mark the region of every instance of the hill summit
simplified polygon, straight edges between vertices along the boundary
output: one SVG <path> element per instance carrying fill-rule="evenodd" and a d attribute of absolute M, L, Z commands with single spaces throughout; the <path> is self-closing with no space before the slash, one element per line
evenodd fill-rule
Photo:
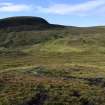
<path fill-rule="evenodd" d="M 10 17 L 2 19 L 0 19 L 0 29 L 12 29 L 20 31 L 23 30 L 37 30 L 46 29 L 53 28 L 62 27 L 64 26 L 57 25 L 53 25 L 48 22 L 44 19 L 39 17 L 27 16 L 19 16 L 17 17 Z"/>

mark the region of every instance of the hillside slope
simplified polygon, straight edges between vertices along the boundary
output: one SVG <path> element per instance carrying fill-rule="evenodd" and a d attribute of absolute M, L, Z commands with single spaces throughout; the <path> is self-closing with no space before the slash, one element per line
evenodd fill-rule
<path fill-rule="evenodd" d="M 45 41 L 51 39 L 52 37 L 56 37 L 58 36 L 54 33 L 58 32 L 55 30 L 61 30 L 65 28 L 65 26 L 60 25 L 56 25 L 48 23 L 47 21 L 42 18 L 38 17 L 21 16 L 19 17 L 13 17 L 2 19 L 0 19 L 0 46 L 3 47 L 11 47 L 31 45 Z"/>
<path fill-rule="evenodd" d="M 78 35 L 76 36 L 83 34 L 101 34 L 105 33 L 105 28 L 103 27 L 84 27 L 86 28 L 69 26 L 56 25 L 48 23 L 45 19 L 37 17 L 21 16 L 19 17 L 13 17 L 2 19 L 0 19 L 0 46 L 3 47 L 9 48 L 10 47 L 20 47 L 30 45 L 28 46 L 44 42 L 52 39 L 53 37 L 54 39 L 64 37 L 68 35 Z"/>
<path fill-rule="evenodd" d="M 51 24 L 46 21 L 45 19 L 38 17 L 25 16 L 21 16 L 19 17 L 12 17 L 1 19 L 0 20 L 0 29 L 6 29 L 12 31 L 12 30 L 16 31 L 20 31 L 27 30 L 25 31 L 32 30 L 42 30 L 56 28 L 60 28 L 65 26 L 55 25 Z"/>
<path fill-rule="evenodd" d="M 53 25 L 49 23 L 41 18 L 34 17 L 34 19 L 39 19 L 33 21 L 33 17 L 21 17 L 21 21 L 19 16 L 14 18 L 5 19 L 1 20 L 0 26 L 2 26 L 5 22 L 5 26 L 0 28 L 0 105 L 105 105 L 105 27 L 100 26 L 96 27 L 71 27 L 73 26 L 68 27 L 57 25 Z M 28 19 L 28 22 L 23 19 Z M 50 29 L 49 27 L 50 24 Z"/>

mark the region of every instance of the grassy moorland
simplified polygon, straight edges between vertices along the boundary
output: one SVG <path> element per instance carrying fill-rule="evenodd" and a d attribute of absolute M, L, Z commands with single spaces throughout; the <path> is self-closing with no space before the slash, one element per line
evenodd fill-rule
<path fill-rule="evenodd" d="M 32 26 L 28 26 L 28 31 L 26 23 L 24 26 L 24 30 L 20 30 L 20 26 L 14 28 L 9 26 L 9 28 L 0 29 L 0 105 L 105 105 L 105 27 L 90 27 L 85 28 L 73 27 L 63 27 L 56 25 L 55 28 L 51 26 L 43 29 L 42 30 L 42 25 L 37 27 L 41 27 L 40 31 L 34 28 L 30 29 Z"/>

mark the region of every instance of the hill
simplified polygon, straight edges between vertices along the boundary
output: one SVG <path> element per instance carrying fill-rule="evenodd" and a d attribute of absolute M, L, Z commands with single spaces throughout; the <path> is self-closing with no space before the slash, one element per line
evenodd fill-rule
<path fill-rule="evenodd" d="M 57 25 L 48 23 L 45 19 L 38 17 L 21 16 L 19 17 L 12 17 L 1 19 L 0 20 L 0 46 L 3 47 L 9 48 L 10 47 L 14 47 L 28 46 L 44 42 L 52 39 L 53 37 L 54 39 L 64 37 L 68 34 L 76 35 L 87 34 L 96 34 L 100 33 L 100 34 L 105 32 L 105 28 L 103 27 L 77 27 L 69 26 Z"/>
<path fill-rule="evenodd" d="M 19 17 L 12 17 L 1 19 L 0 20 L 0 29 L 5 29 L 19 31 L 28 30 L 26 31 L 31 30 L 43 30 L 45 29 L 56 28 L 54 27 L 58 28 L 63 27 L 65 26 L 55 25 L 51 24 L 46 21 L 45 19 L 38 17 L 25 16 L 21 16 Z"/>
<path fill-rule="evenodd" d="M 53 37 L 57 37 L 56 33 L 55 35 L 53 34 L 57 32 L 53 32 L 53 30 L 60 30 L 65 28 L 65 26 L 52 24 L 48 23 L 45 19 L 38 17 L 21 16 L 19 17 L 12 17 L 8 18 L 0 19 L 0 46 L 3 47 L 11 47 L 31 45 L 45 41 L 51 39 Z"/>
<path fill-rule="evenodd" d="M 105 103 L 105 62 L 105 26 L 87 27 L 78 27 L 68 26 L 54 25 L 49 23 L 45 20 L 41 18 L 33 17 L 13 17 L 11 18 L 1 19 L 0 24 L 1 28 L 0 29 L 0 105 L 104 105 Z"/>

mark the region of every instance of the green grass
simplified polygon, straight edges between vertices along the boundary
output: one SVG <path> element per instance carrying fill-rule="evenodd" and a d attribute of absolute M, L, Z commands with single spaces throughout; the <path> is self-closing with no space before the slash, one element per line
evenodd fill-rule
<path fill-rule="evenodd" d="M 27 105 L 34 100 L 37 103 L 42 103 L 39 105 L 105 105 L 105 93 L 104 95 L 105 87 L 105 34 L 100 27 L 101 33 L 98 28 L 96 32 L 91 30 L 87 28 L 74 30 L 75 29 L 56 30 L 52 30 L 37 32 L 32 31 L 24 32 L 8 32 L 6 39 L 2 35 L 0 51 L 0 105 Z M 2 45 L 4 44 L 8 45 L 7 41 L 11 47 L 6 46 L 6 48 Z M 12 37 L 13 43 L 9 42 Z M 42 99 L 42 102 L 39 100 Z M 13 46 L 10 45 L 13 44 Z"/>

